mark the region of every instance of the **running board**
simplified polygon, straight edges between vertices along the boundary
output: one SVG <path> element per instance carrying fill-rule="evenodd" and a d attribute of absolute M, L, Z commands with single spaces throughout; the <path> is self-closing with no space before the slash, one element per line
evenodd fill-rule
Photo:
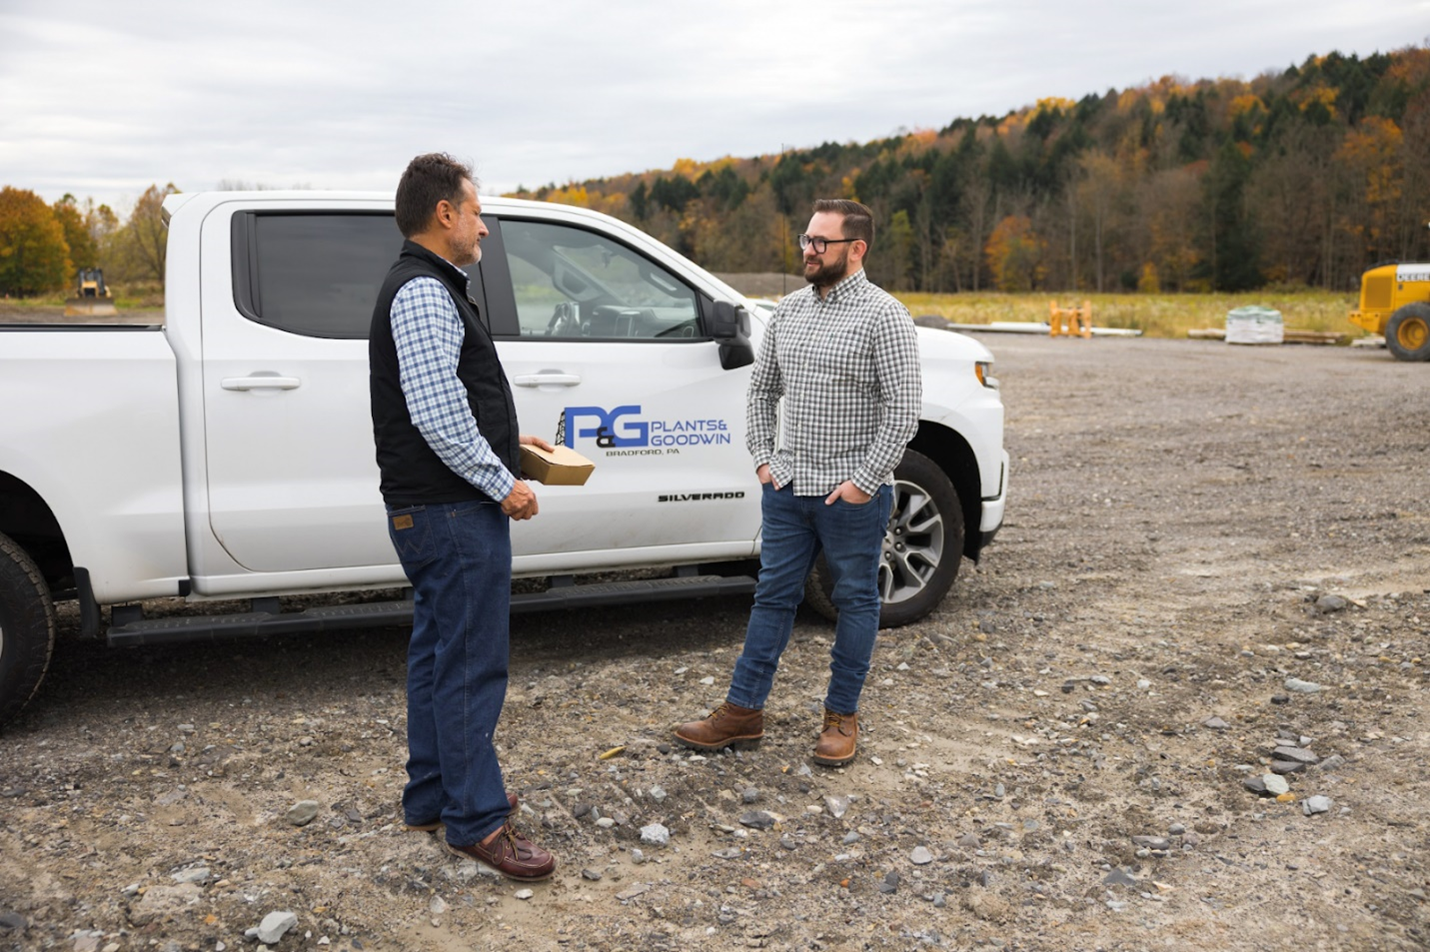
<path fill-rule="evenodd" d="M 110 646 L 170 644 L 318 631 L 337 631 L 374 627 L 411 626 L 413 601 L 405 600 L 313 608 L 290 612 L 255 611 L 222 615 L 141 619 L 134 608 L 124 612 L 122 621 L 109 627 L 106 638 Z M 748 594 L 755 590 L 754 577 L 688 576 L 684 577 L 583 584 L 572 584 L 567 577 L 554 579 L 548 591 L 512 595 L 510 614 L 725 595 Z"/>

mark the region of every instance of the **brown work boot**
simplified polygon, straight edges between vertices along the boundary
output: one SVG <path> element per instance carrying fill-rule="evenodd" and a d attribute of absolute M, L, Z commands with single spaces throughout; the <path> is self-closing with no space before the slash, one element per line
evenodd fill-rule
<path fill-rule="evenodd" d="M 456 854 L 474 859 L 480 864 L 511 879 L 521 881 L 532 881 L 543 880 L 551 876 L 555 869 L 555 859 L 551 853 L 525 839 L 508 819 L 500 829 L 485 842 L 464 846 L 448 843 L 448 848 Z"/>
<path fill-rule="evenodd" d="M 443 822 L 440 818 L 414 823 L 405 823 L 406 832 L 434 832 L 444 826 Z M 519 797 L 516 793 L 507 792 L 506 796 L 509 807 L 509 814 L 515 813 L 519 803 Z"/>
<path fill-rule="evenodd" d="M 738 744 L 756 744 L 763 737 L 763 714 L 761 709 L 748 709 L 727 702 L 721 704 L 705 718 L 680 725 L 673 733 L 677 741 L 687 747 L 703 750 L 715 750 Z"/>
<path fill-rule="evenodd" d="M 841 766 L 850 762 L 856 754 L 858 731 L 857 714 L 841 714 L 825 708 L 823 726 L 813 756 L 814 763 L 825 766 Z"/>

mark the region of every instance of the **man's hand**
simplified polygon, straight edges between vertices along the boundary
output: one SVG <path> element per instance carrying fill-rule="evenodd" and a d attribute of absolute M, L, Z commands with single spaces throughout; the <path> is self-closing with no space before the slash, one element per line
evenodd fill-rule
<path fill-rule="evenodd" d="M 550 443 L 538 437 L 527 435 L 521 435 L 519 438 L 519 443 L 525 445 L 533 445 L 547 451 L 551 451 L 555 449 Z"/>
<path fill-rule="evenodd" d="M 862 491 L 851 481 L 846 480 L 838 485 L 834 491 L 825 499 L 826 505 L 832 505 L 837 499 L 843 499 L 851 504 L 860 505 L 866 504 L 871 500 L 872 496 Z"/>
<path fill-rule="evenodd" d="M 502 511 L 512 519 L 518 521 L 529 519 L 538 514 L 538 505 L 535 493 L 531 489 L 525 481 L 517 480 L 508 496 L 501 503 Z"/>
<path fill-rule="evenodd" d="M 762 484 L 769 484 L 776 490 L 780 489 L 779 485 L 774 482 L 770 468 L 768 464 L 761 464 L 757 469 L 757 477 Z"/>

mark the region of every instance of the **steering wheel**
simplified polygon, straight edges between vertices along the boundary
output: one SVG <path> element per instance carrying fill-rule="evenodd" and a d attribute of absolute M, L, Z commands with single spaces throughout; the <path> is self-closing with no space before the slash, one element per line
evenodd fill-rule
<path fill-rule="evenodd" d="M 546 336 L 577 336 L 580 332 L 579 306 L 574 302 L 567 301 L 556 304 L 546 330 Z"/>

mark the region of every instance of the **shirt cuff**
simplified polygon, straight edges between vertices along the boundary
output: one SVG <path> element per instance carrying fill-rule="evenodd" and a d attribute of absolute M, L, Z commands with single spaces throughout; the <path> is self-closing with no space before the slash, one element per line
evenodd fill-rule
<path fill-rule="evenodd" d="M 502 469 L 499 473 L 493 476 L 486 484 L 478 486 L 499 504 L 509 496 L 514 486 L 516 479 L 509 471 Z"/>

